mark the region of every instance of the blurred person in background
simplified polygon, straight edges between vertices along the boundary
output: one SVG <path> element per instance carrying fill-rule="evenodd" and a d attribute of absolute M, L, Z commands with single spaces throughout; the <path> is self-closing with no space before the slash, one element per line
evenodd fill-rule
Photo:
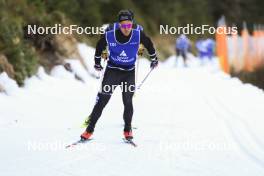
<path fill-rule="evenodd" d="M 214 55 L 215 49 L 215 41 L 213 39 L 209 38 L 207 39 L 201 39 L 196 42 L 196 47 L 198 52 L 198 56 L 201 61 L 201 64 L 204 64 L 205 60 L 207 59 L 211 61 Z"/>
<path fill-rule="evenodd" d="M 181 34 L 176 40 L 176 44 L 175 48 L 176 52 L 176 65 L 178 62 L 178 60 L 180 56 L 182 57 L 184 62 L 184 66 L 187 67 L 187 53 L 190 49 L 191 47 L 190 40 L 185 36 L 187 35 Z"/>

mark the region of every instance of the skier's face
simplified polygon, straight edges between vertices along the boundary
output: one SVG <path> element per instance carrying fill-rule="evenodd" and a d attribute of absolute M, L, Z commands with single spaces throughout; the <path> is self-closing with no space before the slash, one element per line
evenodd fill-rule
<path fill-rule="evenodd" d="M 124 21 L 123 21 L 119 23 L 121 32 L 126 36 L 128 36 L 132 30 L 132 25 L 133 25 L 132 21 L 126 20 Z"/>

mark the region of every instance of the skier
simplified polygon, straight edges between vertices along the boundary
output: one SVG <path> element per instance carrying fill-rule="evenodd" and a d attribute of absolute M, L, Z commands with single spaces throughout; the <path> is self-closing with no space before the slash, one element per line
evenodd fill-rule
<path fill-rule="evenodd" d="M 134 18 L 134 14 L 131 10 L 127 9 L 126 11 L 125 9 L 126 13 L 130 13 L 133 23 L 132 27 L 133 29 L 142 30 L 143 32 L 143 27 L 140 25 L 135 23 Z M 112 30 L 116 30 L 120 28 L 119 22 L 114 22 L 113 24 L 109 24 L 105 30 L 106 32 Z M 102 52 L 101 57 L 102 58 L 106 60 L 107 60 L 108 56 L 108 52 L 106 46 Z M 142 56 L 144 52 L 144 47 L 141 42 L 138 49 L 138 56 Z M 85 127 L 87 127 L 90 121 L 90 116 L 88 116 L 84 122 L 82 126 Z"/>
<path fill-rule="evenodd" d="M 201 39 L 196 42 L 196 46 L 198 53 L 198 57 L 199 57 L 201 61 L 201 65 L 203 65 L 205 61 L 206 57 L 207 58 L 210 60 L 212 60 L 214 53 L 215 46 L 215 42 L 214 40 L 209 38 L 210 39 L 201 40 L 203 39 Z"/>
<path fill-rule="evenodd" d="M 179 56 L 182 56 L 184 61 L 184 65 L 186 68 L 187 64 L 186 62 L 187 58 L 187 53 L 190 47 L 190 42 L 188 38 L 187 39 L 186 35 L 182 34 L 176 39 L 176 45 L 175 47 L 177 59 L 176 61 L 177 61 Z"/>
<path fill-rule="evenodd" d="M 89 117 L 89 121 L 88 125 L 86 129 L 81 135 L 81 139 L 85 140 L 89 139 L 92 135 L 97 121 L 100 117 L 104 108 L 108 102 L 115 88 L 120 85 L 122 92 L 122 96 L 124 107 L 123 119 L 125 124 L 124 129 L 124 137 L 129 140 L 133 138 L 131 125 L 133 113 L 133 105 L 132 100 L 135 89 L 135 65 L 139 44 L 142 43 L 147 50 L 151 59 L 150 67 L 154 68 L 158 65 L 158 61 L 154 47 L 152 42 L 149 37 L 146 36 L 142 30 L 137 29 L 133 23 L 133 14 L 128 10 L 121 10 L 118 15 L 118 28 L 109 29 L 101 38 L 98 42 L 96 46 L 95 57 L 95 63 L 94 68 L 99 71 L 102 71 L 103 67 L 101 65 L 101 56 L 102 52 L 107 46 L 109 51 L 109 58 L 103 78 L 102 82 L 101 89 L 98 93 L 96 99 L 96 103 Z"/>

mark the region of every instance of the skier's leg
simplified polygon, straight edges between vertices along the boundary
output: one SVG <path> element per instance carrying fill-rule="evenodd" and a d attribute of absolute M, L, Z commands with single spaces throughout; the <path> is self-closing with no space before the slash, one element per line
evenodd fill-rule
<path fill-rule="evenodd" d="M 111 94 L 108 94 L 98 93 L 97 98 L 96 96 L 97 101 L 94 107 L 90 116 L 89 124 L 86 130 L 88 132 L 92 133 L 94 130 L 95 125 L 101 115 L 104 108 L 108 102 L 111 96 Z"/>
<path fill-rule="evenodd" d="M 187 55 L 185 51 L 182 51 L 182 55 L 184 63 L 184 66 L 187 67 L 187 60 L 186 62 L 187 58 Z"/>
<path fill-rule="evenodd" d="M 115 70 L 107 69 L 104 76 L 101 87 L 101 89 L 96 98 L 96 104 L 95 104 L 91 114 L 88 127 L 87 126 L 86 131 L 92 133 L 94 130 L 96 123 L 100 117 L 104 108 L 110 99 L 113 92 L 117 85 L 119 85 L 119 76 L 117 75 L 116 74 Z"/>
<path fill-rule="evenodd" d="M 124 110 L 123 117 L 125 125 L 124 127 L 124 131 L 131 131 L 131 125 L 133 113 L 133 96 L 135 89 L 135 72 L 133 71 L 126 73 L 127 74 L 125 78 L 124 79 L 122 86 L 122 98 L 124 106 Z M 127 84 L 124 84 L 125 83 Z"/>
<path fill-rule="evenodd" d="M 122 95 L 123 100 L 124 108 L 123 118 L 125 123 L 124 130 L 125 131 L 130 131 L 131 129 L 131 125 L 133 113 L 133 100 L 132 102 L 133 97 L 133 93 L 129 92 L 123 92 Z"/>
<path fill-rule="evenodd" d="M 178 62 L 180 54 L 180 50 L 176 48 L 176 60 L 175 64 L 176 62 L 176 68 L 178 66 Z"/>

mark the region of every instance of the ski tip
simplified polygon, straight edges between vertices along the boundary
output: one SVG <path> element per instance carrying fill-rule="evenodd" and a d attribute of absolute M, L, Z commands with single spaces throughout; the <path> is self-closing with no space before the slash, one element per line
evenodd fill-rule
<path fill-rule="evenodd" d="M 132 139 L 127 139 L 123 138 L 123 141 L 128 144 L 133 145 L 131 146 L 137 147 L 137 144 L 135 143 L 134 142 Z"/>
<path fill-rule="evenodd" d="M 79 144 L 84 143 L 85 143 L 92 140 L 93 138 L 89 139 L 84 140 L 86 139 L 81 139 L 73 143 L 68 145 L 64 148 L 67 148 L 65 149 L 70 148 Z"/>

